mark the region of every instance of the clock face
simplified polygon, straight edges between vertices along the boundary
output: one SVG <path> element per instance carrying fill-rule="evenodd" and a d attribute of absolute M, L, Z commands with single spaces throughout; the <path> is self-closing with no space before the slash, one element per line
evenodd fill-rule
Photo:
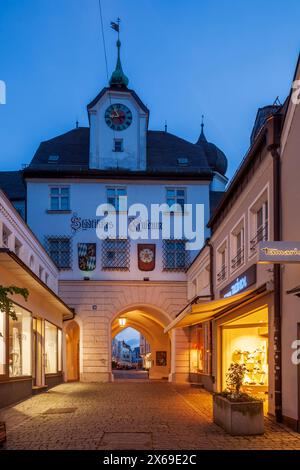
<path fill-rule="evenodd" d="M 153 250 L 146 248 L 145 248 L 141 250 L 139 254 L 141 261 L 145 263 L 151 263 L 154 257 L 154 255 Z"/>
<path fill-rule="evenodd" d="M 108 126 L 113 130 L 120 131 L 124 130 L 130 126 L 132 122 L 132 114 L 129 108 L 125 105 L 116 103 L 111 105 L 106 109 L 105 116 L 105 121 Z"/>

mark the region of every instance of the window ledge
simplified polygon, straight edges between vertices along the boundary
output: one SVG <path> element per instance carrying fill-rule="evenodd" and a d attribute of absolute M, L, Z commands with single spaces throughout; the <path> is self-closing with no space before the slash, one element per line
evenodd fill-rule
<path fill-rule="evenodd" d="M 46 210 L 46 213 L 51 214 L 69 214 L 73 212 L 70 210 Z"/>

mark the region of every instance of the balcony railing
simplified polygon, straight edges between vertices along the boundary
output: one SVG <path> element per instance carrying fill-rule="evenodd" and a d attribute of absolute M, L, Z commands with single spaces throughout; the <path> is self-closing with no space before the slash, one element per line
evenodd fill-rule
<path fill-rule="evenodd" d="M 226 265 L 222 265 L 221 269 L 217 274 L 217 281 L 220 282 L 226 279 L 226 272 L 227 270 Z"/>
<path fill-rule="evenodd" d="M 250 240 L 250 250 L 251 254 L 254 254 L 256 252 L 258 243 L 262 241 L 264 241 L 268 240 L 268 223 L 266 223 L 266 224 L 258 228 L 255 237 Z"/>
<path fill-rule="evenodd" d="M 238 249 L 235 257 L 231 259 L 231 266 L 232 270 L 234 270 L 241 266 L 244 262 L 244 247 Z"/>

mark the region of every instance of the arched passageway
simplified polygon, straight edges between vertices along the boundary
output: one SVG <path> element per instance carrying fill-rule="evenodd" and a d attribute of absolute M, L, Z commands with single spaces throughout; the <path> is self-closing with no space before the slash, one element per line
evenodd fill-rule
<path fill-rule="evenodd" d="M 149 370 L 149 379 L 168 379 L 171 369 L 171 344 L 169 335 L 164 332 L 164 327 L 168 324 L 169 320 L 165 314 L 154 307 L 144 306 L 139 306 L 128 309 L 117 314 L 112 322 L 111 329 L 111 339 L 115 338 L 118 334 L 126 328 L 130 327 L 136 330 L 143 336 L 150 347 L 150 353 L 147 358 Z"/>
<path fill-rule="evenodd" d="M 78 325 L 75 321 L 71 321 L 66 327 L 66 347 L 67 381 L 78 381 L 80 376 L 79 357 L 80 330 Z"/>

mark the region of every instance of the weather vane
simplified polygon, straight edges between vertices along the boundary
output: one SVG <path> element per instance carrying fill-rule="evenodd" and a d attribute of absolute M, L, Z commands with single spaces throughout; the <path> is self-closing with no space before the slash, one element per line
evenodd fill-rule
<path fill-rule="evenodd" d="M 115 30 L 118 34 L 118 38 L 119 40 L 120 27 L 120 23 L 121 21 L 119 17 L 118 17 L 116 21 L 117 22 L 111 22 L 110 24 L 112 29 Z"/>

